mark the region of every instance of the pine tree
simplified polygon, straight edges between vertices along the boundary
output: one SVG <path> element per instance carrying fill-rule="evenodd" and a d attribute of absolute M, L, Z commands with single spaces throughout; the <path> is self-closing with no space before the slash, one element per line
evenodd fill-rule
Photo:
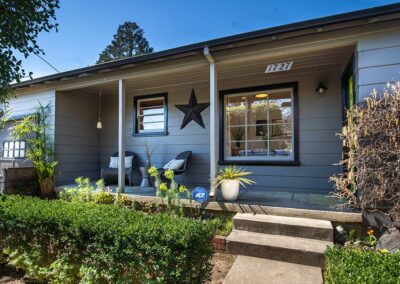
<path fill-rule="evenodd" d="M 128 21 L 119 26 L 117 32 L 113 37 L 111 44 L 107 46 L 104 50 L 99 56 L 97 64 L 115 60 L 153 52 L 153 48 L 149 46 L 148 42 L 144 35 L 144 30 L 138 26 L 135 22 L 130 22 Z"/>

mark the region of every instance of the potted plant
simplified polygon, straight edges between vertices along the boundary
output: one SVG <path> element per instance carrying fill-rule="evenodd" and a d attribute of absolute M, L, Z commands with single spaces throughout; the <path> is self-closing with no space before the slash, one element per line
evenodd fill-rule
<path fill-rule="evenodd" d="M 150 168 L 152 163 L 151 164 L 151 160 L 154 150 L 154 148 L 149 146 L 147 140 L 145 140 L 144 144 L 143 144 L 145 152 L 146 158 L 146 164 L 147 170 Z"/>
<path fill-rule="evenodd" d="M 244 186 L 245 188 L 245 184 L 254 184 L 255 182 L 245 177 L 253 173 L 244 170 L 235 166 L 230 166 L 219 170 L 217 175 L 213 181 L 217 188 L 221 184 L 221 189 L 222 195 L 225 201 L 236 201 L 238 197 L 240 185 Z"/>
<path fill-rule="evenodd" d="M 44 106 L 40 104 L 35 109 L 35 113 L 26 117 L 15 126 L 13 133 L 14 139 L 25 140 L 27 149 L 26 155 L 27 159 L 31 161 L 37 173 L 39 182 L 40 190 L 43 197 L 53 197 L 55 185 L 54 180 L 55 167 L 58 163 L 53 160 L 54 152 L 48 135 L 46 131 L 50 126 L 49 121 L 49 117 L 51 113 L 51 109 L 50 105 Z"/>

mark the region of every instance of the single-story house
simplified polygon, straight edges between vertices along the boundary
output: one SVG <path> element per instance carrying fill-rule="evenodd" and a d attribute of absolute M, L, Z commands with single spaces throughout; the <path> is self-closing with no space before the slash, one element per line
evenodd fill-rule
<path fill-rule="evenodd" d="M 251 177 L 256 183 L 241 193 L 241 202 L 260 203 L 287 198 L 308 204 L 315 198 L 327 195 L 334 188 L 328 177 L 344 170 L 335 164 L 342 158 L 342 144 L 337 134 L 342 128 L 346 108 L 363 100 L 373 89 L 382 90 L 387 82 L 398 81 L 400 68 L 400 4 L 394 4 L 295 23 L 207 41 L 153 53 L 95 65 L 22 82 L 17 87 L 18 96 L 10 101 L 11 116 L 17 118 L 30 113 L 39 102 L 52 105 L 51 133 L 54 143 L 55 158 L 58 162 L 56 179 L 57 185 L 70 184 L 80 175 L 99 180 L 101 168 L 109 166 L 111 154 L 118 151 L 123 158 L 125 150 L 136 153 L 136 167 L 146 166 L 145 143 L 154 148 L 152 163 L 160 167 L 184 151 L 193 151 L 187 169 L 177 180 L 190 188 L 201 186 L 215 192 L 210 180 L 221 166 L 235 164 L 253 173 Z M 1 134 L 2 162 L 18 167 L 24 165 L 24 141 L 12 141 L 10 130 L 14 122 L 10 121 Z M 119 187 L 124 188 L 124 163 L 120 162 Z M 134 185 L 141 184 L 140 172 L 135 170 Z M 98 120 L 103 125 L 98 130 Z"/>

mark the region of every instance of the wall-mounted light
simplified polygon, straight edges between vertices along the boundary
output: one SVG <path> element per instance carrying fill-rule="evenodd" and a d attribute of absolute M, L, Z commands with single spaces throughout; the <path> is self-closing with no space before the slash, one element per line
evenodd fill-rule
<path fill-rule="evenodd" d="M 99 92 L 99 109 L 98 114 L 99 112 L 99 118 L 97 124 L 97 129 L 100 130 L 102 129 L 101 114 L 101 90 Z"/>
<path fill-rule="evenodd" d="M 261 99 L 269 97 L 268 96 L 268 94 L 264 93 L 258 93 L 260 94 L 256 94 L 255 97 Z"/>
<path fill-rule="evenodd" d="M 315 90 L 316 92 L 321 94 L 325 92 L 328 88 L 321 82 L 320 81 L 316 89 Z"/>

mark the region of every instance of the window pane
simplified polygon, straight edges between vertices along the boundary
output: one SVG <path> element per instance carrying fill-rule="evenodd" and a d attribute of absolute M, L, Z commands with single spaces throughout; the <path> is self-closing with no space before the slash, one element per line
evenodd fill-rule
<path fill-rule="evenodd" d="M 8 156 L 8 150 L 3 150 L 3 157 L 7 158 Z"/>
<path fill-rule="evenodd" d="M 229 156 L 240 156 L 245 155 L 245 141 L 236 141 L 232 142 L 227 142 L 226 145 L 226 155 Z"/>
<path fill-rule="evenodd" d="M 20 143 L 19 141 L 15 141 L 14 143 L 14 147 L 15 149 L 19 149 Z"/>
<path fill-rule="evenodd" d="M 245 139 L 245 127 L 243 126 L 232 126 L 234 127 L 229 127 L 227 130 L 227 141 L 244 141 Z"/>
<path fill-rule="evenodd" d="M 267 90 L 255 92 L 250 92 L 232 95 L 228 95 L 225 99 L 225 154 L 227 158 L 232 157 L 247 160 L 272 160 L 287 159 L 292 156 L 292 89 L 283 89 L 281 90 Z"/>
<path fill-rule="evenodd" d="M 290 156 L 292 153 L 292 148 L 291 141 L 289 140 L 281 140 L 279 141 L 270 141 L 269 146 L 270 144 L 271 155 L 276 156 Z"/>
<path fill-rule="evenodd" d="M 25 149 L 25 141 L 21 141 L 20 144 L 20 149 Z"/>
<path fill-rule="evenodd" d="M 9 158 L 13 157 L 13 150 L 9 150 L 8 152 L 8 156 Z"/>
<path fill-rule="evenodd" d="M 160 132 L 164 130 L 165 126 L 164 111 L 165 113 L 164 102 L 164 98 L 160 97 L 162 98 L 158 98 L 146 99 L 138 100 L 137 120 L 138 126 L 138 132 Z"/>
<path fill-rule="evenodd" d="M 14 142 L 9 142 L 9 149 L 14 149 Z"/>
<path fill-rule="evenodd" d="M 19 150 L 14 150 L 14 157 L 17 158 L 19 157 Z"/>
<path fill-rule="evenodd" d="M 236 125 L 241 126 L 245 125 L 245 112 L 243 111 L 231 111 L 227 113 L 226 114 L 226 120 L 227 124 L 231 126 L 235 126 Z"/>
<path fill-rule="evenodd" d="M 8 142 L 4 142 L 4 149 L 8 149 L 9 147 L 9 143 Z"/>
<path fill-rule="evenodd" d="M 270 131 L 270 138 L 271 140 L 275 140 L 290 139 L 291 137 L 291 124 L 281 123 L 274 123 L 272 124 L 271 124 L 269 129 Z"/>
<path fill-rule="evenodd" d="M 24 158 L 25 156 L 25 150 L 20 150 L 20 158 Z"/>

